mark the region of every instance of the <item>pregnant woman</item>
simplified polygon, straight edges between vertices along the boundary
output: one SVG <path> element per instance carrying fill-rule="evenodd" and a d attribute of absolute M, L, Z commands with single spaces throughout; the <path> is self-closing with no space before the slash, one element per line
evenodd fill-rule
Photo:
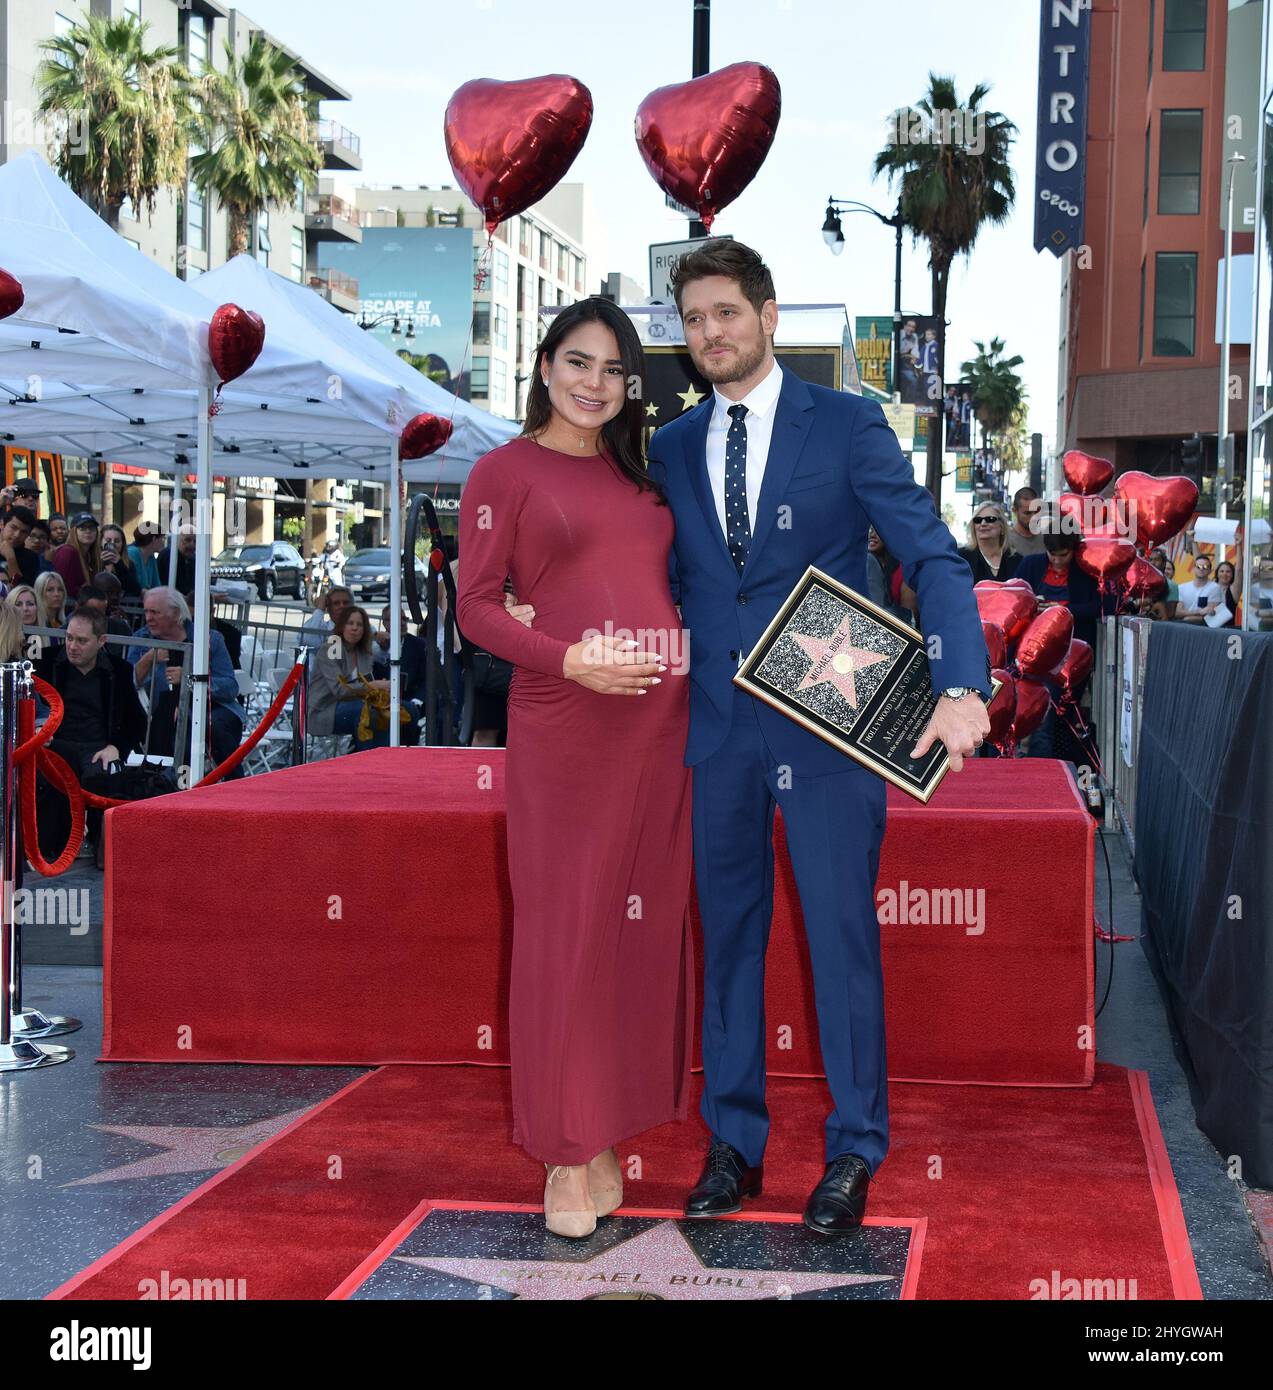
<path fill-rule="evenodd" d="M 508 867 L 515 911 L 509 1009 L 514 1140 L 548 1168 L 543 1202 L 549 1231 L 583 1237 L 622 1202 L 622 1174 L 613 1145 L 686 1113 L 693 1010 L 691 942 L 686 916 L 691 866 L 690 772 L 683 765 L 688 716 L 687 664 L 667 574 L 674 518 L 641 462 L 643 351 L 628 317 L 608 300 L 589 298 L 559 312 L 536 352 L 523 435 L 478 460 L 463 491 L 460 520 L 458 622 L 466 638 L 515 665 L 508 704 L 506 767 Z M 533 628 L 509 617 L 505 581 L 533 613 Z"/>

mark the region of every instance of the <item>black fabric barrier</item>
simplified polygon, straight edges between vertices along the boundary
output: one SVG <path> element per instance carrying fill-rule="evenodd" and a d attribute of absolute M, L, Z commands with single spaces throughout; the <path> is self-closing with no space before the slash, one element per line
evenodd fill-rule
<path fill-rule="evenodd" d="M 1253 1186 L 1273 1187 L 1273 927 L 1269 919 L 1273 848 L 1270 791 L 1273 780 L 1273 636 L 1160 621 L 1151 628 L 1138 756 L 1135 868 L 1142 895 L 1142 942 L 1193 1065 L 1196 1120 L 1224 1158 L 1240 1157 L 1242 1179 Z"/>

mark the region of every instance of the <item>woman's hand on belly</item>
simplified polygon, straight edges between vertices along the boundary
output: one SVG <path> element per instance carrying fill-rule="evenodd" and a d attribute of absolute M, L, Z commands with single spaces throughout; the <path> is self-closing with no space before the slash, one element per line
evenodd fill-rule
<path fill-rule="evenodd" d="M 661 683 L 657 674 L 667 669 L 659 660 L 658 654 L 636 649 L 636 641 L 603 634 L 575 643 L 566 651 L 563 663 L 563 676 L 599 693 L 618 695 L 641 695 L 649 685 Z"/>

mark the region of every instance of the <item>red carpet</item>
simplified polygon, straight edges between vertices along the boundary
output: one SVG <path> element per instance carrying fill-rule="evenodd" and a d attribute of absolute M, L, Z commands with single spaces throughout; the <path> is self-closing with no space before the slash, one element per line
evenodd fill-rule
<path fill-rule="evenodd" d="M 504 863 L 503 756 L 500 750 L 404 749 L 369 752 L 114 809 L 107 814 L 103 1060 L 366 1064 L 506 1061 L 507 982 L 512 911 Z M 889 1070 L 892 1079 L 1013 1085 L 1084 1086 L 1091 1077 L 1093 824 L 1064 765 L 1046 760 L 978 761 L 947 779 L 927 807 L 892 791 L 877 894 L 882 916 Z M 795 886 L 778 817 L 775 909 L 767 973 L 768 1066 L 772 1075 L 821 1074 L 812 990 Z M 178 866 L 179 888 L 156 891 L 155 863 Z"/>
<path fill-rule="evenodd" d="M 1090 1089 L 891 1086 L 892 1149 L 872 1188 L 869 1216 L 927 1221 L 916 1296 L 925 1299 L 1027 1299 L 1033 1280 L 1135 1279 L 1137 1299 L 1201 1298 L 1173 1179 L 1144 1075 L 1101 1064 Z M 49 1296 L 53 1298 L 134 1299 L 147 1279 L 244 1279 L 248 1299 L 317 1299 L 347 1295 L 433 1200 L 533 1203 L 542 1191 L 543 1170 L 506 1142 L 510 1124 L 508 1073 L 503 1069 L 386 1067 L 360 1079 L 223 1171 Z M 826 1101 L 821 1082 L 779 1078 L 769 1088 L 773 1127 L 766 1165 L 765 1211 L 798 1212 L 821 1171 L 821 1131 Z M 620 1148 L 621 1159 L 639 1154 L 645 1177 L 627 1184 L 626 1210 L 676 1208 L 698 1171 L 705 1134 L 699 1121 L 663 1126 Z"/>

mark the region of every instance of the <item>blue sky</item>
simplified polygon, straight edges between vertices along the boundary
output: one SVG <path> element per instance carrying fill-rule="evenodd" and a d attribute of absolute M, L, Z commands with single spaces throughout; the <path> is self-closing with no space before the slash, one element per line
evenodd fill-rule
<path fill-rule="evenodd" d="M 969 263 L 958 263 L 950 283 L 948 364 L 973 354 L 973 340 L 999 336 L 1024 357 L 1032 426 L 1050 442 L 1055 431 L 1060 262 L 1032 250 L 1038 30 L 1038 5 L 1031 0 L 982 0 L 963 6 L 940 0 L 713 0 L 710 67 L 746 60 L 762 61 L 775 70 L 783 90 L 782 120 L 767 160 L 749 188 L 718 217 L 713 230 L 729 233 L 760 250 L 774 273 L 780 302 L 844 301 L 851 314 L 892 313 L 893 240 L 891 231 L 864 214 L 845 217 L 845 253 L 833 259 L 819 236 L 828 195 L 863 201 L 889 212 L 893 204 L 885 183 L 870 177 L 889 111 L 920 99 L 930 71 L 954 77 L 961 97 L 980 81 L 991 83 L 990 103 L 1020 127 L 1013 155 L 1018 208 L 1008 226 L 983 232 Z M 354 95 L 349 103 L 327 103 L 327 112 L 361 136 L 366 181 L 405 184 L 454 182 L 442 139 L 443 112 L 451 91 L 474 76 L 513 79 L 553 72 L 571 73 L 591 89 L 596 109 L 588 141 L 566 178 L 586 181 L 607 237 L 604 264 L 590 263 L 590 291 L 606 270 L 622 270 L 646 282 L 648 244 L 683 237 L 687 223 L 667 208 L 637 151 L 632 131 L 635 108 L 651 89 L 690 78 L 691 0 L 560 4 L 515 0 L 242 0 L 246 12 Z M 903 307 L 926 312 L 931 299 L 925 253 L 907 240 L 903 268 Z"/>

